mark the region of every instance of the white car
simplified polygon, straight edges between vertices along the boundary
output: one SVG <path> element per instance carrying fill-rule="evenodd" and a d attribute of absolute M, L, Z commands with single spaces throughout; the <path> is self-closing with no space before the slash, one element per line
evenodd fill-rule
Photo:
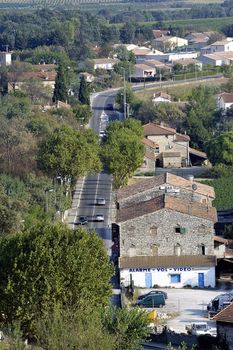
<path fill-rule="evenodd" d="M 104 220 L 104 215 L 100 214 L 96 214 L 95 217 L 95 221 L 99 222 L 103 222 Z"/>
<path fill-rule="evenodd" d="M 96 205 L 104 206 L 106 203 L 105 199 L 103 198 L 97 198 L 96 201 Z"/>

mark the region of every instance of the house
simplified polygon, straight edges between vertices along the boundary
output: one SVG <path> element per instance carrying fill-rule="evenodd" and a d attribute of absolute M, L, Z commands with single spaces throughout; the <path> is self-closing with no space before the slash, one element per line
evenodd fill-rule
<path fill-rule="evenodd" d="M 154 93 L 153 95 L 152 102 L 155 103 L 169 103 L 173 100 L 172 99 L 171 95 L 168 94 L 161 91 L 162 92 Z"/>
<path fill-rule="evenodd" d="M 209 64 L 214 66 L 231 65 L 233 64 L 233 52 L 215 52 L 217 53 L 205 54 L 204 54 L 198 57 L 198 60 L 204 64 Z"/>
<path fill-rule="evenodd" d="M 118 229 L 119 239 L 119 265 L 121 282 L 127 285 L 133 280 L 135 286 L 150 288 L 155 285 L 163 287 L 182 287 L 186 285 L 203 287 L 208 286 L 215 286 L 215 271 L 216 259 L 214 255 L 214 246 L 213 242 L 214 224 L 217 218 L 215 208 L 211 206 L 214 198 L 214 191 L 212 187 L 195 182 L 191 179 L 185 179 L 172 174 L 166 173 L 121 189 L 117 191 L 116 196 L 117 207 L 115 221 Z"/>
<path fill-rule="evenodd" d="M 230 305 L 225 308 L 212 318 L 216 321 L 218 345 L 220 345 L 222 349 L 224 349 L 233 350 L 233 303 L 230 304 Z"/>
<path fill-rule="evenodd" d="M 233 93 L 227 93 L 226 92 L 219 94 L 217 97 L 217 103 L 218 109 L 225 111 L 233 105 Z"/>
<path fill-rule="evenodd" d="M 176 48 L 180 47 L 184 47 L 188 45 L 188 41 L 189 40 L 174 36 L 163 36 L 152 40 L 152 46 L 156 49 L 163 51 L 163 52 L 172 51 Z"/>
<path fill-rule="evenodd" d="M 177 60 L 186 59 L 196 59 L 198 56 L 197 52 L 190 51 L 188 52 L 180 52 L 174 53 L 176 52 L 170 53 L 165 53 L 161 55 L 157 55 L 156 58 L 158 60 L 165 63 L 170 63 L 175 64 Z"/>
<path fill-rule="evenodd" d="M 2 52 L 0 52 L 0 63 L 1 67 L 3 65 L 11 65 L 11 60 L 12 52 L 6 51 Z"/>
<path fill-rule="evenodd" d="M 159 29 L 155 30 L 152 30 L 153 35 L 154 39 L 161 38 L 159 37 L 166 36 L 170 35 L 170 31 L 168 30 L 164 30 Z"/>
<path fill-rule="evenodd" d="M 153 171 L 155 171 L 155 168 L 156 156 L 158 152 L 159 148 L 158 144 L 146 138 L 143 138 L 142 142 L 145 148 L 145 153 L 143 163 L 140 169 L 140 172 Z"/>
<path fill-rule="evenodd" d="M 217 259 L 221 259 L 225 258 L 229 259 L 233 258 L 233 251 L 232 247 L 233 241 L 229 239 L 226 239 L 220 236 L 215 236 L 213 237 L 214 241 L 214 251 L 217 258 Z M 232 262 L 233 264 L 233 261 Z"/>
<path fill-rule="evenodd" d="M 113 66 L 120 61 L 118 59 L 106 58 L 100 58 L 98 59 L 93 59 L 93 68 L 94 70 L 98 69 L 109 70 L 113 70 Z"/>
<path fill-rule="evenodd" d="M 81 72 L 83 73 L 79 73 L 80 78 L 83 77 L 84 77 L 85 81 L 89 83 L 92 83 L 95 79 L 94 75 L 91 74 L 87 72 Z"/>
<path fill-rule="evenodd" d="M 204 47 L 200 49 L 201 53 L 202 54 L 206 54 L 218 52 L 232 52 L 233 50 L 233 38 L 229 37 L 222 40 L 218 41 L 217 41 L 208 46 Z"/>
<path fill-rule="evenodd" d="M 136 63 L 141 63 L 142 61 L 156 59 L 157 56 L 159 55 L 163 55 L 163 52 L 157 50 L 146 48 L 148 47 L 137 47 L 130 51 L 133 52 L 135 57 Z"/>
<path fill-rule="evenodd" d="M 189 48 L 190 47 L 191 47 L 196 50 L 200 50 L 201 48 L 206 47 L 211 37 L 212 36 L 218 33 L 216 32 L 199 32 L 195 33 L 191 33 L 185 37 L 188 41 Z"/>
<path fill-rule="evenodd" d="M 20 87 L 24 84 L 31 81 L 36 81 L 41 82 L 44 87 L 50 87 L 53 92 L 55 85 L 56 74 L 58 74 L 54 71 L 49 71 L 45 72 L 41 71 L 28 71 L 26 72 L 20 72 L 19 74 L 9 73 L 8 74 L 8 92 L 14 90 L 20 90 Z"/>
<path fill-rule="evenodd" d="M 183 59 L 179 59 L 174 62 L 174 64 L 178 64 L 182 66 L 182 69 L 184 69 L 188 68 L 188 66 L 192 65 L 199 71 L 203 70 L 202 69 L 202 63 L 196 59 L 188 58 L 181 58 Z"/>
<path fill-rule="evenodd" d="M 134 69 L 134 74 L 133 72 L 132 77 L 138 78 L 142 78 L 155 77 L 156 73 L 156 68 L 150 65 L 148 65 L 144 63 L 138 63 L 140 64 L 135 64 Z"/>

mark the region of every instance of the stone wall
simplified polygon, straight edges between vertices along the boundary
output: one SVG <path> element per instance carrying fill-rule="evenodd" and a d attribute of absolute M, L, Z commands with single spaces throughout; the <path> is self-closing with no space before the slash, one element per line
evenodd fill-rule
<path fill-rule="evenodd" d="M 120 256 L 136 256 L 141 255 L 146 256 L 157 255 L 161 256 L 174 255 L 202 255 L 203 253 L 207 255 L 214 255 L 214 248 L 213 237 L 214 231 L 213 222 L 208 220 L 177 212 L 175 210 L 167 209 L 162 209 L 150 214 L 144 215 L 120 224 Z M 185 229 L 185 233 L 179 233 L 179 228 Z"/>
<path fill-rule="evenodd" d="M 229 323 L 225 323 L 217 322 L 218 341 L 218 342 L 222 347 L 223 349 L 227 349 L 232 350 L 233 348 L 233 324 Z"/>

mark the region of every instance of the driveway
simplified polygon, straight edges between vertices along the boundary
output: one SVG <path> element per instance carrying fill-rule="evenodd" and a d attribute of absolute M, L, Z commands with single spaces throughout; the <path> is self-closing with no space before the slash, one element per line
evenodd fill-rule
<path fill-rule="evenodd" d="M 175 331 L 180 332 L 185 332 L 185 324 L 193 322 L 203 322 L 207 321 L 209 325 L 214 325 L 216 321 L 209 320 L 207 316 L 207 312 L 206 308 L 208 303 L 216 296 L 221 293 L 225 293 L 228 291 L 220 290 L 207 290 L 185 289 L 168 289 L 164 288 L 163 290 L 167 292 L 168 298 L 166 301 L 166 305 L 161 309 L 156 309 L 158 313 L 165 314 L 163 313 L 173 314 L 174 317 L 167 321 L 165 318 L 164 324 L 167 323 L 167 326 Z M 143 294 L 150 290 L 143 290 Z"/>

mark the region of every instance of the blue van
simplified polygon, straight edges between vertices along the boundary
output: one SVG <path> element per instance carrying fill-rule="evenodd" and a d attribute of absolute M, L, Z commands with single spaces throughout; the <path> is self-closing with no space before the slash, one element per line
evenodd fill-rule
<path fill-rule="evenodd" d="M 165 300 L 164 295 L 160 294 L 155 294 L 153 295 L 149 295 L 144 297 L 143 299 L 139 300 L 138 299 L 137 305 L 141 307 L 149 308 L 153 308 L 158 307 L 160 308 L 164 306 L 165 304 Z"/>

